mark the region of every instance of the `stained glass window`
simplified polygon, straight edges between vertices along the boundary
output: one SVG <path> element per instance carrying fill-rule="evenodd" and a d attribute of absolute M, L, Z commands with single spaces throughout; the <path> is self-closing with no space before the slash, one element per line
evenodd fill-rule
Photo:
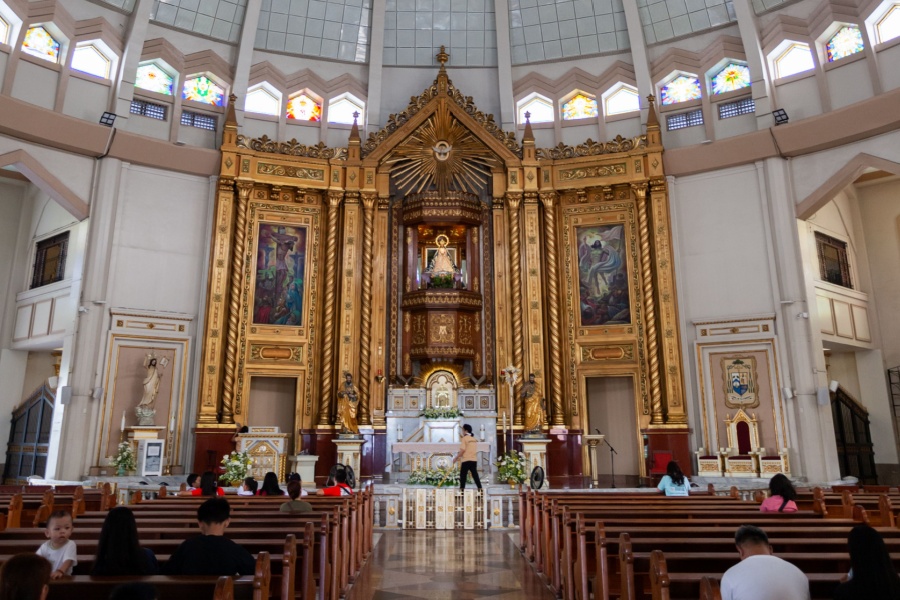
<path fill-rule="evenodd" d="M 166 95 L 173 95 L 174 78 L 160 68 L 154 63 L 139 66 L 136 72 L 136 76 L 135 87 L 154 92 Z"/>
<path fill-rule="evenodd" d="M 182 95 L 183 99 L 199 102 L 216 106 L 224 106 L 224 101 L 225 93 L 224 89 L 205 76 L 199 76 L 185 81 Z"/>
<path fill-rule="evenodd" d="M 353 112 L 357 112 L 360 115 L 356 117 L 357 123 L 363 123 L 364 105 L 362 102 L 357 100 L 348 94 L 334 99 L 329 103 L 328 118 L 328 122 L 332 123 L 347 124 L 353 124 L 354 120 Z"/>
<path fill-rule="evenodd" d="M 598 117 L 598 107 L 596 99 L 583 93 L 579 92 L 563 105 L 562 110 L 562 116 L 563 120 L 569 120 Z"/>
<path fill-rule="evenodd" d="M 59 59 L 60 44 L 41 26 L 36 26 L 27 30 L 22 46 L 22 50 L 26 53 L 54 63 L 58 63 Z"/>
<path fill-rule="evenodd" d="M 255 113 L 277 116 L 279 113 L 281 102 L 280 98 L 274 95 L 265 88 L 260 86 L 249 91 L 245 99 L 245 111 Z"/>
<path fill-rule="evenodd" d="M 321 121 L 322 115 L 322 105 L 306 94 L 301 94 L 289 99 L 287 106 L 287 117 L 299 120 L 316 122 Z M 333 112 L 337 103 L 335 103 L 330 106 L 329 117 L 330 122 L 339 122 L 344 123 L 348 121 L 335 121 Z M 358 107 L 353 107 L 349 112 L 349 122 L 351 125 L 353 121 L 352 112 L 357 111 L 362 112 Z"/>
<path fill-rule="evenodd" d="M 786 77 L 798 73 L 813 69 L 814 67 L 813 59 L 808 44 L 793 42 L 772 62 L 774 63 L 776 79 Z"/>
<path fill-rule="evenodd" d="M 640 103 L 638 93 L 636 89 L 623 83 L 617 90 L 605 97 L 605 112 L 607 116 L 634 112 L 640 110 Z"/>
<path fill-rule="evenodd" d="M 719 94 L 748 87 L 751 85 L 750 73 L 749 68 L 745 65 L 734 63 L 730 63 L 720 70 L 717 74 L 712 77 L 711 82 L 713 94 Z"/>
<path fill-rule="evenodd" d="M 680 75 L 661 88 L 660 93 L 662 105 L 669 105 L 681 102 L 700 99 L 701 97 L 701 87 L 698 78 L 692 75 Z"/>
<path fill-rule="evenodd" d="M 549 99 L 535 94 L 534 96 L 520 103 L 518 113 L 519 123 L 523 125 L 526 121 L 525 112 L 531 113 L 528 120 L 533 124 L 535 123 L 552 122 L 554 121 L 553 107 Z"/>
<path fill-rule="evenodd" d="M 0 16 L 0 43 L 8 44 L 9 29 L 10 31 L 9 23 Z"/>
<path fill-rule="evenodd" d="M 855 26 L 844 26 L 827 42 L 826 47 L 827 61 L 832 62 L 859 52 L 863 51 L 864 47 L 863 40 L 859 28 Z"/>
<path fill-rule="evenodd" d="M 84 45 L 76 48 L 73 54 L 72 61 L 72 69 L 107 79 L 109 75 L 111 60 L 93 45 Z"/>
<path fill-rule="evenodd" d="M 900 37 L 900 4 L 894 4 L 887 12 L 877 23 L 875 27 L 877 34 L 877 40 L 879 44 L 895 38 Z"/>

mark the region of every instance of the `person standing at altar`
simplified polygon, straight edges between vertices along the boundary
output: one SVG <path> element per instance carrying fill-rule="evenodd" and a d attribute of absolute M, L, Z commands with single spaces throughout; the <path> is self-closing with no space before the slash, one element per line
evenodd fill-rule
<path fill-rule="evenodd" d="M 461 460 L 460 471 L 460 489 L 464 490 L 466 485 L 468 474 L 471 473 L 475 484 L 478 489 L 482 489 L 481 483 L 477 471 L 477 447 L 478 441 L 473 435 L 471 425 L 467 424 L 462 424 L 463 436 L 461 440 L 460 451 L 454 459 L 453 464 Z"/>
<path fill-rule="evenodd" d="M 358 391 L 353 382 L 352 374 L 348 372 L 344 372 L 344 381 L 338 391 L 338 416 L 341 434 L 358 434 L 359 430 L 357 420 L 358 398 L 359 398 Z"/>

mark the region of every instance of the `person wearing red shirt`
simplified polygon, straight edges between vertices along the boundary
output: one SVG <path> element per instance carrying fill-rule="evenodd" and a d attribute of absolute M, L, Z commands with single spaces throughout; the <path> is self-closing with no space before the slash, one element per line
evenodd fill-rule
<path fill-rule="evenodd" d="M 347 476 L 345 469 L 338 469 L 335 474 L 336 485 L 324 488 L 317 491 L 317 495 L 324 496 L 350 496 L 353 492 L 352 488 L 346 483 Z"/>

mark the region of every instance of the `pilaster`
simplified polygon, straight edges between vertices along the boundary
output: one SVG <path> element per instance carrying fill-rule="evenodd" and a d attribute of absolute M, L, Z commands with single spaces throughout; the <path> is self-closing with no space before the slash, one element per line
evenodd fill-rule
<path fill-rule="evenodd" d="M 362 220 L 359 192 L 346 192 L 343 213 L 343 232 L 341 240 L 342 252 L 340 267 L 340 307 L 338 373 L 348 372 L 353 374 L 355 383 L 359 381 L 359 355 L 358 350 L 360 342 L 360 316 L 362 311 L 361 300 L 361 281 L 360 274 L 362 254 L 361 246 Z M 334 395 L 336 390 L 332 389 L 329 394 Z"/>
<path fill-rule="evenodd" d="M 544 336 L 544 311 L 542 273 L 546 271 L 542 263 L 541 254 L 541 239 L 538 192 L 524 192 L 524 246 L 525 272 L 523 293 L 526 319 L 526 328 L 527 342 L 523 345 L 527 350 L 527 359 L 523 366 L 523 378 L 527 378 L 529 373 L 535 373 L 543 398 L 547 398 L 547 378 L 544 369 L 544 358 L 546 347 Z"/>
<path fill-rule="evenodd" d="M 498 370 L 507 366 L 513 358 L 511 329 L 510 324 L 511 301 L 509 279 L 509 243 L 508 228 L 503 197 L 494 198 L 492 210 L 494 266 L 493 281 L 495 295 L 494 314 L 494 319 L 496 327 L 496 362 Z M 508 386 L 500 385 L 496 388 L 498 412 L 506 414 L 509 410 L 509 403 Z M 487 244 L 484 251 L 488 251 Z"/>
<path fill-rule="evenodd" d="M 524 366 L 524 352 L 522 308 L 522 275 L 520 209 L 523 196 L 522 192 L 508 192 L 506 197 L 509 231 L 509 261 L 510 275 L 509 294 L 511 306 L 511 324 L 513 365 L 522 370 Z M 523 408 L 519 393 L 521 386 L 521 376 L 514 389 L 514 425 L 521 425 L 523 417 Z"/>
<path fill-rule="evenodd" d="M 362 270 L 360 318 L 360 326 L 359 387 L 360 391 L 359 420 L 360 425 L 372 425 L 370 406 L 370 389 L 372 384 L 370 354 L 372 319 L 372 279 L 374 235 L 374 220 L 375 204 L 377 197 L 374 192 L 363 192 L 361 196 L 363 205 Z"/>
<path fill-rule="evenodd" d="M 335 365 L 334 356 L 335 319 L 337 296 L 337 275 L 340 257 L 338 252 L 340 211 L 340 206 L 344 196 L 343 191 L 333 190 L 328 192 L 328 204 L 325 265 L 326 269 L 324 302 L 320 399 L 318 421 L 319 426 L 331 425 L 332 411 L 332 396 L 334 392 L 334 371 Z"/>
<path fill-rule="evenodd" d="M 546 283 L 548 311 L 550 378 L 548 384 L 551 410 L 550 421 L 552 426 L 566 426 L 562 393 L 564 387 L 562 358 L 564 351 L 562 344 L 561 333 L 559 273 L 561 269 L 559 265 L 557 242 L 557 227 L 556 212 L 558 204 L 558 196 L 556 192 L 544 192 L 539 195 L 544 208 L 544 237 L 547 279 Z"/>

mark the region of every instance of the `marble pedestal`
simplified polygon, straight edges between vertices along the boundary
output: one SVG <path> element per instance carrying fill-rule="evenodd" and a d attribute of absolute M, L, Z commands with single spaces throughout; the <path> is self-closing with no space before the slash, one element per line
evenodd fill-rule
<path fill-rule="evenodd" d="M 311 455 L 296 455 L 289 459 L 292 466 L 292 471 L 298 473 L 301 478 L 303 488 L 313 490 L 316 488 L 315 479 L 315 466 L 319 456 Z"/>
<path fill-rule="evenodd" d="M 545 489 L 549 487 L 548 482 L 548 477 L 546 451 L 546 447 L 550 442 L 550 438 L 532 438 L 522 437 L 519 440 L 522 445 L 522 451 L 525 455 L 526 461 L 526 469 L 529 479 L 531 473 L 535 467 L 539 466 L 543 469 L 545 476 L 541 489 Z"/>
<path fill-rule="evenodd" d="M 589 450 L 588 449 L 589 455 L 591 474 L 591 487 L 594 488 L 599 486 L 599 457 L 598 450 L 606 436 L 602 435 L 584 435 L 582 439 L 588 444 Z"/>
<path fill-rule="evenodd" d="M 341 464 L 351 466 L 356 476 L 356 488 L 358 489 L 361 485 L 361 471 L 360 467 L 361 461 L 361 447 L 366 441 L 362 439 L 344 439 L 338 438 L 334 440 L 337 449 L 337 462 Z"/>

